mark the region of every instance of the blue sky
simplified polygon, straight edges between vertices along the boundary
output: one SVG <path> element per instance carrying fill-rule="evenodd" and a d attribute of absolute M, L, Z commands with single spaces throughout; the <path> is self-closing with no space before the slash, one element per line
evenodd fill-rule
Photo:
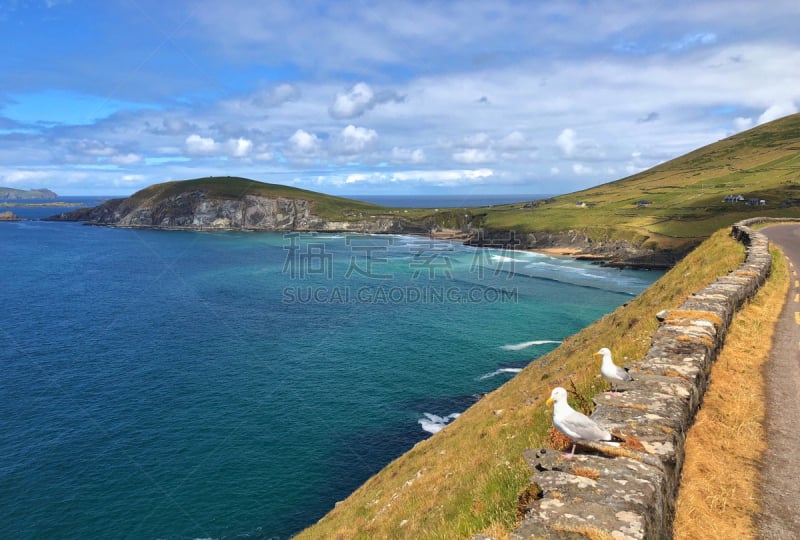
<path fill-rule="evenodd" d="M 651 1 L 331 1 L 169 0 L 2 0 L 0 8 L 0 185 L 21 188 L 47 187 L 62 195 L 126 195 L 153 183 L 214 175 L 234 175 L 336 194 L 553 194 L 573 191 L 621 178 L 758 124 L 799 111 L 800 103 L 800 1 Z"/>

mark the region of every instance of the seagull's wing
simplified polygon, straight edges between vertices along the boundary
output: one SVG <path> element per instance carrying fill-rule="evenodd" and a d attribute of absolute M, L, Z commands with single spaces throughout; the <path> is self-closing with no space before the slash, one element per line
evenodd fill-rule
<path fill-rule="evenodd" d="M 632 377 L 627 370 L 618 366 L 614 365 L 614 377 L 621 381 L 633 381 Z"/>
<path fill-rule="evenodd" d="M 592 420 L 583 414 L 577 411 L 572 410 L 566 414 L 553 419 L 555 426 L 566 435 L 575 440 L 596 441 L 606 441 L 611 439 L 610 433 L 600 427 Z"/>

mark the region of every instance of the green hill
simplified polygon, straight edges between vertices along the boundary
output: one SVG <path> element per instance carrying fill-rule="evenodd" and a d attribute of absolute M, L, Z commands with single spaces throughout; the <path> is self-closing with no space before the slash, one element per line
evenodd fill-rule
<path fill-rule="evenodd" d="M 498 207 L 476 215 L 473 223 L 492 231 L 536 232 L 574 230 L 587 232 L 592 237 L 625 240 L 659 249 L 671 249 L 695 245 L 718 229 L 753 215 L 800 217 L 800 114 L 795 114 L 757 127 L 704 147 L 635 175 L 578 192 L 560 196 L 525 208 L 521 204 Z M 741 195 L 745 202 L 722 202 L 727 195 Z M 756 202 L 754 207 L 746 203 L 752 199 Z"/>
<path fill-rule="evenodd" d="M 313 204 L 317 215 L 330 219 L 340 219 L 360 213 L 380 214 L 390 210 L 373 204 L 329 195 L 321 193 L 289 186 L 268 183 L 239 177 L 206 177 L 196 179 L 161 183 L 149 186 L 131 195 L 128 200 L 131 206 L 137 206 L 149 201 L 156 201 L 193 191 L 204 191 L 209 198 L 238 199 L 246 195 L 259 195 L 267 197 L 279 197 L 308 200 Z"/>

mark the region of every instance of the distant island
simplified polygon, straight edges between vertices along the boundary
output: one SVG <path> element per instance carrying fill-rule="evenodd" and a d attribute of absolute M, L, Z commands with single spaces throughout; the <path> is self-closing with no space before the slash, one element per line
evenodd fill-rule
<path fill-rule="evenodd" d="M 81 202 L 67 202 L 63 201 L 41 202 L 16 202 L 16 198 L 13 202 L 0 202 L 0 207 L 83 207 L 88 204 Z"/>
<path fill-rule="evenodd" d="M 36 199 L 54 199 L 58 197 L 57 193 L 45 188 L 40 188 L 28 190 L 23 190 L 14 188 L 0 187 L 0 200 L 13 200 Z"/>

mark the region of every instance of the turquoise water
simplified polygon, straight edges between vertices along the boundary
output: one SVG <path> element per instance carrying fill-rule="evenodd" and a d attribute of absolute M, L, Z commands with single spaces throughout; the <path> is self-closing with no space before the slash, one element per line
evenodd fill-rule
<path fill-rule="evenodd" d="M 225 232 L 215 233 L 143 231 L 33 221 L 0 224 L 0 264 L 3 311 L 0 393 L 0 509 L 0 538 L 285 538 L 317 520 L 387 462 L 446 424 L 486 392 L 498 387 L 528 362 L 646 288 L 661 273 L 614 270 L 530 253 L 489 251 L 413 237 Z"/>

